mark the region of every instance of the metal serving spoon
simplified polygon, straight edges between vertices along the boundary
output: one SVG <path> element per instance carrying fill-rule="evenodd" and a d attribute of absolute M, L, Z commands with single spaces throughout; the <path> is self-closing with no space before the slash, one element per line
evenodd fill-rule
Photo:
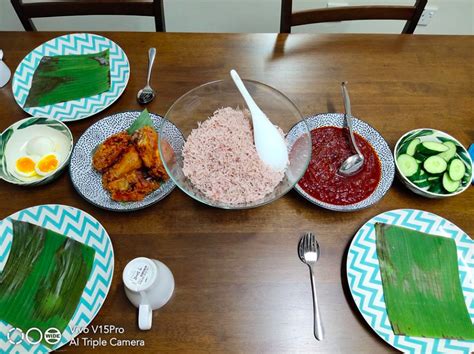
<path fill-rule="evenodd" d="M 10 79 L 11 75 L 11 72 L 7 65 L 3 62 L 3 51 L 4 50 L 0 49 L 0 88 L 6 85 Z"/>
<path fill-rule="evenodd" d="M 345 114 L 345 119 L 346 119 L 350 135 L 350 139 L 352 147 L 356 152 L 356 154 L 350 156 L 343 162 L 338 171 L 340 175 L 346 176 L 350 176 L 355 174 L 360 171 L 363 166 L 364 162 L 364 157 L 360 151 L 356 143 L 353 132 L 351 108 L 349 95 L 346 86 L 348 82 L 342 82 L 342 93 L 344 102 Z"/>
<path fill-rule="evenodd" d="M 151 102 L 155 97 L 156 95 L 155 91 L 151 88 L 150 83 L 152 68 L 153 66 L 156 53 L 156 49 L 154 48 L 150 48 L 149 51 L 149 63 L 148 70 L 147 83 L 145 87 L 138 92 L 137 99 L 140 104 L 147 104 Z"/>
<path fill-rule="evenodd" d="M 314 268 L 318 259 L 319 259 L 320 251 L 319 245 L 313 233 L 307 232 L 301 238 L 299 242 L 298 249 L 299 258 L 300 258 L 302 262 L 308 265 L 310 270 L 312 290 L 313 294 L 314 327 L 314 335 L 317 340 L 323 340 L 324 334 L 316 292 L 316 285 L 314 273 Z"/>

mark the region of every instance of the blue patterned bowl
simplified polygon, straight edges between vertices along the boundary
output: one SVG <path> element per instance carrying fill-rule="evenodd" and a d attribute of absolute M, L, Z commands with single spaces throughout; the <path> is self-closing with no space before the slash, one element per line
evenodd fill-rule
<path fill-rule="evenodd" d="M 382 169 L 381 178 L 374 192 L 367 198 L 357 203 L 346 205 L 340 205 L 330 204 L 319 200 L 306 193 L 297 183 L 295 187 L 297 192 L 310 202 L 324 208 L 335 211 L 341 211 L 346 212 L 360 210 L 371 206 L 379 201 L 387 192 L 391 186 L 394 178 L 395 170 L 393 157 L 389 146 L 381 134 L 368 124 L 361 120 L 353 117 L 353 125 L 354 131 L 364 138 L 375 150 L 380 160 Z M 327 113 L 320 114 L 306 118 L 306 122 L 311 130 L 322 127 L 332 126 L 341 128 L 345 126 L 345 119 L 344 114 L 338 113 Z M 298 129 L 296 125 L 294 129 Z"/>
<path fill-rule="evenodd" d="M 78 140 L 72 153 L 69 171 L 73 185 L 78 193 L 89 202 L 96 206 L 107 210 L 116 211 L 132 211 L 144 208 L 152 205 L 160 201 L 172 192 L 175 187 L 175 185 L 171 179 L 161 185 L 160 188 L 146 196 L 143 200 L 135 202 L 119 202 L 112 200 L 108 191 L 103 188 L 102 183 L 102 175 L 93 168 L 92 163 L 92 157 L 94 149 L 105 140 L 112 135 L 121 131 L 127 130 L 139 115 L 140 111 L 129 111 L 115 114 L 104 118 L 98 121 L 89 127 Z M 168 125 L 167 131 L 163 133 L 163 138 L 174 148 L 182 143 L 184 140 L 179 129 L 170 122 L 166 121 Z M 150 113 L 151 118 L 157 131 L 165 120 L 160 116 Z"/>

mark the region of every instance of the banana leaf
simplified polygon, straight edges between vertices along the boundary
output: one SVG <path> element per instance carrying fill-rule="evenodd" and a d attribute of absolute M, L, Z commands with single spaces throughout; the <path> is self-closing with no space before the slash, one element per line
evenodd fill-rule
<path fill-rule="evenodd" d="M 149 126 L 153 127 L 153 122 L 147 109 L 144 109 L 140 114 L 134 121 L 127 130 L 127 132 L 131 135 L 137 130 L 141 129 L 145 126 Z"/>
<path fill-rule="evenodd" d="M 92 269 L 95 253 L 95 249 L 45 228 L 25 222 L 12 220 L 13 228 L 13 241 L 6 265 L 0 275 L 0 319 L 15 327 L 22 329 L 24 333 L 34 327 L 38 328 L 44 333 L 48 328 L 55 327 L 62 333 L 75 312 Z M 32 331 L 31 336 L 34 341 L 39 340 L 39 333 Z M 51 347 L 43 338 L 42 344 Z"/>
<path fill-rule="evenodd" d="M 92 96 L 110 90 L 110 78 L 109 49 L 98 53 L 83 55 L 72 55 L 46 56 L 42 58 L 34 73 L 31 87 L 24 106 L 25 108 L 34 107 L 39 107 L 78 99 Z"/>
<path fill-rule="evenodd" d="M 471 322 L 464 299 L 459 275 L 456 246 L 453 239 L 428 234 L 392 225 L 377 223 L 375 227 L 376 235 L 376 247 L 381 273 L 384 296 L 388 316 L 395 334 L 420 337 L 443 338 L 467 340 L 474 340 L 474 326 Z"/>

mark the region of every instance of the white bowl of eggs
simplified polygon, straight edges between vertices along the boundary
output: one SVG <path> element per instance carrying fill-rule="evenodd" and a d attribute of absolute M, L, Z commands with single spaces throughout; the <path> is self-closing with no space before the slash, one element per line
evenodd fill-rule
<path fill-rule="evenodd" d="M 10 183 L 29 186 L 45 184 L 55 179 L 64 169 L 67 165 L 69 161 L 73 146 L 73 137 L 71 132 L 65 124 L 59 121 L 48 118 L 29 117 L 15 123 L 5 130 L 0 136 L 0 178 Z"/>

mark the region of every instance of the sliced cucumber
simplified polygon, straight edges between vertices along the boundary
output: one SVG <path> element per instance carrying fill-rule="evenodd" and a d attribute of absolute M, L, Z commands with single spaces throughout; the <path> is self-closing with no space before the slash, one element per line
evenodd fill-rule
<path fill-rule="evenodd" d="M 413 181 L 413 182 L 417 187 L 424 188 L 429 187 L 431 185 L 429 181 L 427 180 L 421 180 L 419 181 Z"/>
<path fill-rule="evenodd" d="M 428 180 L 431 184 L 433 183 L 440 182 L 441 176 L 439 175 L 428 175 Z"/>
<path fill-rule="evenodd" d="M 408 178 L 409 180 L 413 181 L 423 179 L 427 179 L 428 177 L 428 176 L 424 170 L 420 168 L 419 168 L 417 172 Z"/>
<path fill-rule="evenodd" d="M 450 193 L 452 193 L 456 191 L 459 187 L 460 183 L 460 180 L 453 180 L 450 178 L 450 174 L 447 172 L 446 171 L 443 175 L 442 181 L 442 185 L 445 190 Z"/>
<path fill-rule="evenodd" d="M 431 156 L 425 160 L 423 164 L 423 168 L 429 173 L 434 174 L 440 174 L 444 172 L 447 168 L 447 162 L 442 158 L 436 155 L 432 156 Z"/>
<path fill-rule="evenodd" d="M 441 143 L 428 141 L 427 142 L 423 142 L 417 146 L 417 151 L 421 153 L 422 154 L 430 156 L 430 155 L 434 155 L 448 151 L 449 148 L 445 145 Z"/>
<path fill-rule="evenodd" d="M 448 147 L 448 150 L 439 154 L 439 156 L 446 160 L 445 161 L 449 162 L 456 154 L 456 145 L 454 142 L 450 141 L 447 141 L 442 144 Z"/>
<path fill-rule="evenodd" d="M 444 189 L 442 185 L 441 178 L 438 178 L 431 183 L 429 188 L 428 191 L 439 194 L 443 194 L 445 190 Z"/>
<path fill-rule="evenodd" d="M 417 147 L 421 142 L 422 141 L 418 138 L 414 138 L 416 139 L 411 140 L 407 146 L 406 153 L 407 154 L 411 156 L 414 156 Z"/>
<path fill-rule="evenodd" d="M 415 178 L 411 177 L 409 179 L 417 186 L 421 188 L 429 187 L 431 184 L 429 180 L 428 179 L 428 175 L 424 170 L 420 168 L 418 172 L 415 174 L 416 176 Z"/>
<path fill-rule="evenodd" d="M 458 181 L 462 179 L 466 171 L 465 165 L 464 164 L 460 159 L 454 158 L 456 159 L 452 159 L 449 165 L 448 171 L 450 179 L 454 181 Z"/>
<path fill-rule="evenodd" d="M 419 166 L 416 160 L 411 156 L 406 154 L 401 154 L 397 159 L 397 163 L 399 168 L 401 172 L 404 176 L 409 177 L 413 176 L 419 170 Z"/>
<path fill-rule="evenodd" d="M 424 162 L 429 156 L 423 154 L 418 151 L 417 150 L 413 156 L 417 161 Z"/>

